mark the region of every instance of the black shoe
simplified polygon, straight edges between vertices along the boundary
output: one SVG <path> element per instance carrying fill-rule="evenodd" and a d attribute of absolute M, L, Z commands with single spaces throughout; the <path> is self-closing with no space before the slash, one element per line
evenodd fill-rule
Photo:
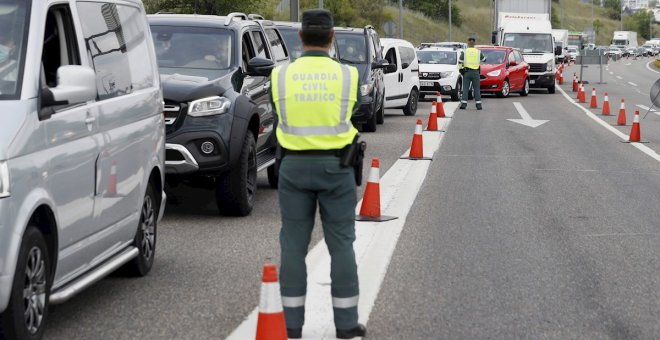
<path fill-rule="evenodd" d="M 291 339 L 298 339 L 302 338 L 302 328 L 297 328 L 293 329 L 291 328 L 287 328 L 287 337 Z"/>
<path fill-rule="evenodd" d="M 357 326 L 353 328 L 348 330 L 344 330 L 336 329 L 336 337 L 339 339 L 351 339 L 355 337 L 364 337 L 366 334 L 366 328 L 363 324 L 358 324 Z"/>
<path fill-rule="evenodd" d="M 468 104 L 462 103 L 459 108 L 459 109 L 463 110 L 466 109 L 467 105 Z"/>
<path fill-rule="evenodd" d="M 480 104 L 476 104 L 477 111 L 478 110 L 482 110 L 482 105 Z"/>

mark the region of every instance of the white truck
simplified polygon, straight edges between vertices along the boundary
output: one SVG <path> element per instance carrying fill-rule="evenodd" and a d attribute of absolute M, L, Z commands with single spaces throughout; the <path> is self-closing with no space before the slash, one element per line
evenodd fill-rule
<path fill-rule="evenodd" d="M 557 55 L 556 58 L 557 63 L 563 63 L 565 60 L 567 52 L 568 40 L 568 29 L 552 29 L 552 33 L 555 43 L 555 47 L 561 48 L 561 54 Z"/>
<path fill-rule="evenodd" d="M 637 32 L 633 31 L 614 31 L 612 41 L 612 45 L 622 49 L 626 49 L 632 47 L 638 47 L 637 36 Z"/>
<path fill-rule="evenodd" d="M 551 8 L 551 0 L 537 0 L 533 1 L 523 0 L 499 0 L 496 4 L 496 29 L 493 33 L 493 44 L 518 48 L 522 53 L 525 60 L 529 65 L 529 82 L 531 87 L 548 89 L 549 94 L 555 93 L 555 56 L 561 54 L 561 48 L 555 48 L 550 18 Z"/>

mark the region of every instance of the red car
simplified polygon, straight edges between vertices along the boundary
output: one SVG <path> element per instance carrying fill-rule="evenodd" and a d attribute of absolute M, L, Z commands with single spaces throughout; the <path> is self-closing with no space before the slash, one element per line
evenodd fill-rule
<path fill-rule="evenodd" d="M 481 92 L 494 92 L 499 97 L 506 97 L 512 92 L 519 92 L 521 96 L 527 96 L 529 93 L 529 66 L 518 49 L 500 46 L 476 46 L 486 56 L 486 61 L 481 63 L 481 79 L 480 84 Z"/>

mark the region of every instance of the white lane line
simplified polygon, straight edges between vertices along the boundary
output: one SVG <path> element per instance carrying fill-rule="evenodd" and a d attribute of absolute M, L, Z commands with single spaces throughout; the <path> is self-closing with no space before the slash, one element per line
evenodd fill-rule
<path fill-rule="evenodd" d="M 366 324 L 387 271 L 390 260 L 406 221 L 407 216 L 423 183 L 431 162 L 399 159 L 380 180 L 381 210 L 382 215 L 397 216 L 396 220 L 381 223 L 369 222 L 356 222 L 356 239 L 354 246 L 360 284 L 360 297 L 358 307 L 359 321 Z M 325 243 L 322 239 L 311 249 L 306 259 L 308 274 L 308 285 L 306 303 L 305 324 L 302 332 L 305 339 L 334 339 L 335 335 L 330 289 L 330 257 Z M 258 306 L 247 317 L 229 336 L 228 340 L 255 339 L 258 314 Z M 425 131 L 423 135 L 425 156 L 431 157 L 440 146 L 445 134 Z M 446 112 L 454 114 L 459 103 L 445 103 Z M 446 130 L 452 119 L 440 118 L 439 129 Z M 361 206 L 361 200 L 356 207 L 356 214 Z M 407 150 L 404 155 L 409 155 Z"/>
<path fill-rule="evenodd" d="M 637 87 L 638 85 L 637 84 L 632 82 L 628 82 L 628 85 L 629 83 L 632 87 L 633 86 Z"/>
<path fill-rule="evenodd" d="M 609 73 L 610 75 L 614 75 L 614 72 L 610 71 Z"/>
<path fill-rule="evenodd" d="M 570 97 L 561 87 L 557 87 L 566 99 L 581 110 L 590 118 L 614 134 L 618 137 L 623 140 L 628 140 L 629 136 L 621 132 L 603 120 L 587 109 L 582 106 Z M 660 163 L 660 156 L 652 149 L 641 143 L 631 143 L 629 144 L 646 154 Z"/>
<path fill-rule="evenodd" d="M 628 66 L 632 65 L 630 64 L 632 63 L 626 63 L 623 65 Z"/>
<path fill-rule="evenodd" d="M 651 71 L 656 73 L 660 73 L 660 71 L 657 70 L 650 66 L 653 61 L 650 62 L 646 64 L 646 68 Z"/>
<path fill-rule="evenodd" d="M 647 106 L 639 104 L 635 105 L 644 111 L 645 111 L 644 113 L 648 111 L 649 112 L 653 113 L 657 115 L 660 115 L 660 112 L 654 109 L 651 109 Z M 641 111 L 640 114 L 642 113 Z"/>
<path fill-rule="evenodd" d="M 624 77 L 618 76 L 616 76 L 617 79 L 622 80 L 623 78 Z"/>

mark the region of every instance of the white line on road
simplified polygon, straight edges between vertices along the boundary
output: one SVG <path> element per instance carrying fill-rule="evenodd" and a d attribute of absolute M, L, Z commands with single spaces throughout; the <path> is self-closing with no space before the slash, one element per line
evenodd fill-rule
<path fill-rule="evenodd" d="M 649 65 L 654 62 L 650 62 L 646 64 L 646 68 L 651 71 L 656 73 L 660 73 L 660 71 L 653 69 L 654 68 Z"/>
<path fill-rule="evenodd" d="M 628 140 L 629 136 L 621 132 L 611 125 L 598 117 L 587 109 L 583 107 L 569 96 L 561 87 L 557 87 L 566 99 L 581 110 L 590 118 L 608 130 L 613 133 L 618 137 L 623 140 Z M 629 143 L 633 146 L 657 161 L 660 162 L 660 156 L 652 149 L 643 144 L 639 143 Z"/>
<path fill-rule="evenodd" d="M 622 80 L 623 78 L 624 77 L 618 76 L 616 76 L 617 79 Z"/>
<path fill-rule="evenodd" d="M 651 109 L 647 106 L 639 104 L 636 105 L 636 106 L 645 111 L 647 111 L 653 113 L 657 115 L 660 115 L 660 112 L 654 109 Z"/>
<path fill-rule="evenodd" d="M 397 216 L 396 220 L 381 223 L 371 222 L 356 222 L 356 240 L 354 244 L 360 287 L 360 297 L 358 307 L 361 323 L 367 323 L 395 248 L 409 212 L 422 185 L 431 162 L 427 161 L 398 160 L 380 180 L 382 215 Z M 335 333 L 330 288 L 330 257 L 325 243 L 322 239 L 308 254 L 306 260 L 308 272 L 308 285 L 306 303 L 305 323 L 303 334 L 305 339 L 334 339 Z M 228 340 L 255 339 L 258 314 L 258 308 L 255 308 L 239 326 L 229 335 Z M 425 156 L 431 157 L 440 146 L 445 133 L 423 132 Z M 447 103 L 444 108 L 450 112 L 456 111 L 458 103 Z M 440 129 L 446 129 L 450 122 L 450 119 L 441 119 Z M 357 214 L 361 205 L 359 201 L 355 209 Z"/>
<path fill-rule="evenodd" d="M 637 84 L 632 82 L 628 82 L 628 85 L 629 83 L 632 87 L 633 86 L 637 87 L 638 85 Z"/>
<path fill-rule="evenodd" d="M 626 63 L 623 65 L 628 66 L 632 65 L 630 64 L 632 63 Z"/>

